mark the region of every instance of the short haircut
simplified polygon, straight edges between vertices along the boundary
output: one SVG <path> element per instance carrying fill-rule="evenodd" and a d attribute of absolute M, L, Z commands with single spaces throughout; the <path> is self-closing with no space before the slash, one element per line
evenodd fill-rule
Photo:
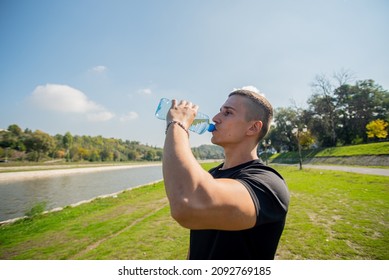
<path fill-rule="evenodd" d="M 267 99 L 262 95 L 253 91 L 245 89 L 239 89 L 235 90 L 229 94 L 229 97 L 236 95 L 246 97 L 248 100 L 248 108 L 246 117 L 247 121 L 258 120 L 262 121 L 263 126 L 259 135 L 258 141 L 264 138 L 267 134 L 270 128 L 271 123 L 273 118 L 273 109 L 271 105 Z"/>

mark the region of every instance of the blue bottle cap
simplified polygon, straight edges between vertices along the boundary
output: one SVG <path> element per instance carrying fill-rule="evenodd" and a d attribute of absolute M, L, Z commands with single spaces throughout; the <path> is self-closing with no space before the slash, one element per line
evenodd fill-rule
<path fill-rule="evenodd" d="M 217 130 L 216 129 L 215 125 L 211 123 L 210 123 L 207 130 L 210 132 Z"/>

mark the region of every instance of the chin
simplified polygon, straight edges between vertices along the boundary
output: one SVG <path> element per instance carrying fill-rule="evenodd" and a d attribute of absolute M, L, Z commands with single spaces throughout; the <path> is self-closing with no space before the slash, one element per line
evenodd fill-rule
<path fill-rule="evenodd" d="M 214 136 L 211 138 L 211 143 L 219 146 L 222 146 L 220 142 L 218 140 L 217 142 L 217 138 L 216 140 Z"/>

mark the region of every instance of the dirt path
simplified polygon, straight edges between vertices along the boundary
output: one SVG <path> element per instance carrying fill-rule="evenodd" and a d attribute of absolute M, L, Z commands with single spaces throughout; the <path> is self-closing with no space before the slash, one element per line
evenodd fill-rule
<path fill-rule="evenodd" d="M 90 251 L 96 248 L 103 243 L 111 239 L 116 237 L 135 226 L 139 223 L 161 210 L 165 207 L 168 206 L 168 201 L 166 197 L 156 202 L 157 203 L 158 207 L 154 209 L 150 212 L 134 221 L 126 227 L 122 229 L 117 232 L 103 238 L 93 243 L 88 246 L 83 250 L 79 252 L 75 255 L 69 258 L 70 259 L 78 259 Z"/>

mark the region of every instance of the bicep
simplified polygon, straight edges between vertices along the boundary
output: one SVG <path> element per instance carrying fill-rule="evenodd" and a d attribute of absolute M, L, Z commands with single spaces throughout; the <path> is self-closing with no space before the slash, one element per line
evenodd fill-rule
<path fill-rule="evenodd" d="M 199 186 L 188 201 L 191 208 L 191 214 L 186 227 L 193 229 L 209 229 L 232 230 L 243 230 L 253 227 L 256 223 L 256 219 L 257 215 L 254 203 L 250 193 L 242 183 L 233 179 L 213 179 L 210 175 L 204 183 Z"/>

